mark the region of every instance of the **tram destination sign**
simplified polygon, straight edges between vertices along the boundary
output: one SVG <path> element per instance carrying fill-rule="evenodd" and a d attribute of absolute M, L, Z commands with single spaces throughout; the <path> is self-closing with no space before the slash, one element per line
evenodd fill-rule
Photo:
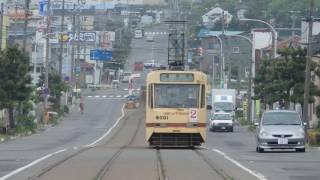
<path fill-rule="evenodd" d="M 160 76 L 160 81 L 163 82 L 193 82 L 194 80 L 194 74 L 190 73 L 161 73 Z"/>

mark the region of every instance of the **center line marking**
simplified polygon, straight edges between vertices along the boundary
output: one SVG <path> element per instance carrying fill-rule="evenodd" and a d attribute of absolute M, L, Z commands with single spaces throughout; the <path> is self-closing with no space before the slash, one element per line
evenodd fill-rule
<path fill-rule="evenodd" d="M 262 174 L 258 172 L 256 172 L 248 168 L 241 164 L 237 161 L 227 155 L 223 152 L 217 149 L 211 149 L 211 151 L 215 152 L 223 156 L 223 157 L 231 162 L 245 171 L 252 175 L 256 177 L 260 180 L 267 180 L 267 178 Z"/>

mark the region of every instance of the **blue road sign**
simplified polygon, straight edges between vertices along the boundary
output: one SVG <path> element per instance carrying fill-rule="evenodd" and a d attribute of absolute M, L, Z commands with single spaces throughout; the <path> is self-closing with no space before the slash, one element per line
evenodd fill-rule
<path fill-rule="evenodd" d="M 39 14 L 42 16 L 46 16 L 47 12 L 47 10 L 48 0 L 40 0 L 39 3 Z"/>
<path fill-rule="evenodd" d="M 90 53 L 90 59 L 92 60 L 107 61 L 112 59 L 112 51 L 101 50 L 99 49 L 94 49 L 96 50 L 91 50 Z"/>

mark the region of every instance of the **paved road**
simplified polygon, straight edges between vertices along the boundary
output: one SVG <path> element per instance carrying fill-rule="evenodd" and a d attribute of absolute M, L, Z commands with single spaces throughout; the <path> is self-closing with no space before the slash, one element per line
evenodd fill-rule
<path fill-rule="evenodd" d="M 254 134 L 250 132 L 244 127 L 236 127 L 234 133 L 214 132 L 208 132 L 207 137 L 207 143 L 204 145 L 210 149 L 216 149 L 222 151 L 243 165 L 266 176 L 267 179 L 282 180 L 298 180 L 296 179 L 305 180 L 319 180 L 320 178 L 319 163 L 320 165 L 320 150 L 315 148 L 308 148 L 305 153 L 300 153 L 291 151 L 272 151 L 265 153 L 260 154 L 255 151 L 256 144 L 255 141 Z"/>
<path fill-rule="evenodd" d="M 82 146 L 90 143 L 102 135 L 107 129 L 111 127 L 120 115 L 120 110 L 123 104 L 124 99 L 106 99 L 102 101 L 93 101 L 86 97 L 84 102 L 85 106 L 85 113 L 81 115 L 77 107 L 73 108 L 68 116 L 58 125 L 47 129 L 43 132 L 27 137 L 20 138 L 0 144 L 0 177 L 37 159 L 45 155 L 62 149 Z"/>

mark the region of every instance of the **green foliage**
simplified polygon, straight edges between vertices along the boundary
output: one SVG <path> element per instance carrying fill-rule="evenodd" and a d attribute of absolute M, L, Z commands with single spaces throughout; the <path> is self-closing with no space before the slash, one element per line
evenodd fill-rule
<path fill-rule="evenodd" d="M 48 80 L 49 88 L 49 93 L 50 97 L 47 100 L 53 104 L 52 108 L 57 111 L 60 107 L 60 99 L 62 95 L 62 92 L 67 90 L 68 87 L 67 86 L 62 80 L 60 76 L 56 74 L 49 74 Z M 42 74 L 39 81 L 38 86 L 44 86 L 44 75 Z M 42 95 L 42 91 L 38 94 L 40 98 Z"/>
<path fill-rule="evenodd" d="M 22 134 L 26 134 L 30 132 L 34 133 L 36 128 L 37 127 L 35 122 L 34 121 L 35 117 L 33 116 L 23 115 L 21 115 L 17 117 L 17 120 L 16 133 Z"/>
<path fill-rule="evenodd" d="M 255 86 L 254 90 L 255 94 L 255 99 L 264 99 L 266 104 L 271 104 L 280 101 L 284 101 L 284 106 L 288 106 L 289 102 L 299 103 L 303 104 L 303 98 L 305 74 L 306 51 L 303 49 L 297 49 L 287 48 L 279 51 L 281 57 L 277 59 L 271 60 L 263 60 L 259 69 L 257 72 L 255 80 Z M 311 83 L 310 88 L 310 102 L 314 101 L 313 100 L 313 96 L 319 96 L 319 91 L 315 86 L 315 85 Z M 312 63 L 311 70 L 315 70 L 319 68 L 316 64 Z M 290 90 L 292 93 L 291 95 Z"/>
<path fill-rule="evenodd" d="M 17 104 L 29 99 L 32 91 L 31 87 L 26 86 L 31 82 L 31 78 L 28 74 L 30 66 L 29 59 L 28 55 L 19 49 L 18 46 L 13 46 L 7 48 L 0 52 L 0 108 L 8 108 L 9 110 L 10 127 L 13 128 L 15 127 L 15 123 L 13 117 L 13 109 L 16 108 Z"/>
<path fill-rule="evenodd" d="M 308 132 L 308 136 L 309 144 L 312 146 L 320 146 L 320 130 L 318 129 L 311 131 Z"/>
<path fill-rule="evenodd" d="M 242 126 L 246 126 L 250 124 L 248 120 L 244 117 L 240 117 L 239 120 L 240 125 Z"/>

